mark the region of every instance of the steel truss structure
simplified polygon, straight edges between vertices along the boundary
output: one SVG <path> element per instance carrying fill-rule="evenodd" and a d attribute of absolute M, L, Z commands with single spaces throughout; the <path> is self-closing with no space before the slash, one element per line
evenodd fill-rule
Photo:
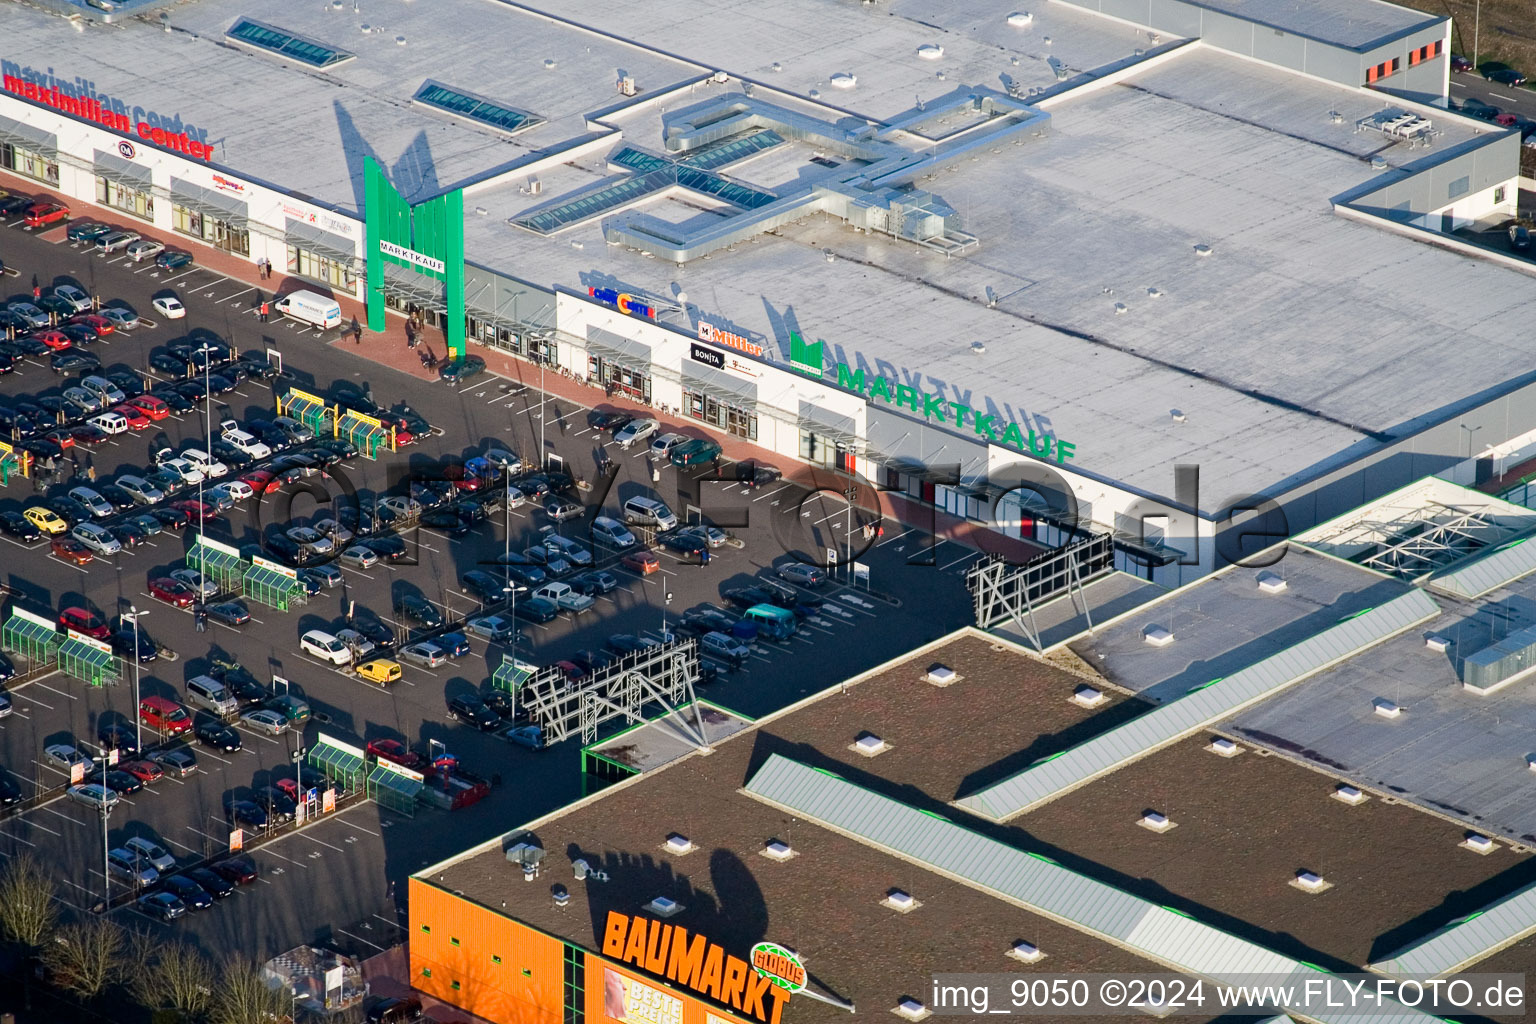
<path fill-rule="evenodd" d="M 595 741 L 600 724 L 620 716 L 632 723 L 644 722 L 643 709 L 654 702 L 673 711 L 692 704 L 696 729 L 687 725 L 687 716 L 678 716 L 684 730 L 700 749 L 710 748 L 693 685 L 699 677 L 699 657 L 696 639 L 686 638 L 626 655 L 579 683 L 570 683 L 558 666 L 545 666 L 521 687 L 517 702 L 544 731 L 547 742 L 554 744 L 579 733 L 584 744 Z"/>
<path fill-rule="evenodd" d="M 1096 534 L 1044 553 L 1021 565 L 1010 563 L 998 554 L 977 562 L 967 571 L 966 584 L 973 600 L 976 621 L 979 628 L 990 629 L 1007 622 L 1016 623 L 1039 651 L 1043 651 L 1034 615 L 1036 606 L 1066 592 L 1077 607 L 1080 600 L 1082 613 L 1092 629 L 1091 613 L 1082 591 L 1085 583 L 1114 569 L 1114 538 L 1108 534 Z"/>

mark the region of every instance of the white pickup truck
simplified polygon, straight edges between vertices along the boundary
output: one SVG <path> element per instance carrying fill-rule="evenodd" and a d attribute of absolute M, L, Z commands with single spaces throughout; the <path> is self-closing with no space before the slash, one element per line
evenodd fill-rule
<path fill-rule="evenodd" d="M 580 612 L 592 607 L 595 602 L 593 597 L 575 591 L 568 583 L 553 582 L 544 585 L 534 591 L 534 596 L 547 599 L 563 610 Z"/>

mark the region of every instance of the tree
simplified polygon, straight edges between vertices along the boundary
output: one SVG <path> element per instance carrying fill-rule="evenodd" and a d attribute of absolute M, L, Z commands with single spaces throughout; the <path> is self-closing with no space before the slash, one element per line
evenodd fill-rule
<path fill-rule="evenodd" d="M 59 928 L 54 942 L 43 948 L 43 959 L 54 974 L 58 984 L 85 999 L 94 998 L 116 979 L 125 964 L 124 953 L 128 945 L 127 936 L 122 928 L 110 920 L 92 917 L 76 924 L 69 924 Z"/>
<path fill-rule="evenodd" d="M 139 932 L 134 934 L 132 962 L 143 966 L 132 974 L 130 984 L 136 998 L 143 1006 L 174 1011 L 181 1020 L 199 1019 L 208 1010 L 215 981 L 213 965 L 202 953 L 187 943 L 177 940 L 167 942 L 147 933 Z"/>
<path fill-rule="evenodd" d="M 212 1002 L 210 1017 L 212 1024 L 269 1024 L 273 1019 L 286 1017 L 291 1009 L 291 995 L 280 987 L 273 987 L 264 974 L 260 965 L 232 958 L 225 963 Z"/>
<path fill-rule="evenodd" d="M 7 938 L 26 948 L 29 953 L 34 953 L 57 922 L 58 912 L 54 883 L 37 859 L 30 853 L 22 853 L 8 861 L 0 875 L 0 925 Z"/>

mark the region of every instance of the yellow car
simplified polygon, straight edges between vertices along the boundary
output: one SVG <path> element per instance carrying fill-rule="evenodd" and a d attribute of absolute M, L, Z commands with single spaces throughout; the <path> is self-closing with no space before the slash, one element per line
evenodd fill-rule
<path fill-rule="evenodd" d="M 48 509 L 40 506 L 33 506 L 23 510 L 23 516 L 37 528 L 48 534 L 55 535 L 64 533 L 69 529 L 66 521 L 55 513 Z"/>
<path fill-rule="evenodd" d="M 356 671 L 360 678 L 384 686 L 400 680 L 402 676 L 402 666 L 397 662 L 386 659 L 376 659 L 357 666 Z"/>

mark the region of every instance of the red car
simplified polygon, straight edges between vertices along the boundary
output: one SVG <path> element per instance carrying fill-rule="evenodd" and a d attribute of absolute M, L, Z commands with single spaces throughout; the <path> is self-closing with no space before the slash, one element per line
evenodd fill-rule
<path fill-rule="evenodd" d="M 101 616 L 80 607 L 69 607 L 62 610 L 58 617 L 57 624 L 60 631 L 70 629 L 98 640 L 107 640 L 112 634 L 107 622 Z"/>
<path fill-rule="evenodd" d="M 69 538 L 60 536 L 52 538 L 51 545 L 51 551 L 53 555 L 67 562 L 77 565 L 84 565 L 92 561 L 94 557 L 92 552 L 79 542 Z"/>
<path fill-rule="evenodd" d="M 109 440 L 109 435 L 99 428 L 90 424 L 83 424 L 70 428 L 70 433 L 76 442 L 91 445 L 97 445 Z"/>
<path fill-rule="evenodd" d="M 187 515 L 190 520 L 201 519 L 211 519 L 217 517 L 218 511 L 216 507 L 209 505 L 194 498 L 189 498 L 173 502 L 170 507 Z"/>
<path fill-rule="evenodd" d="M 149 428 L 151 424 L 150 418 L 142 411 L 132 404 L 125 403 L 112 407 L 111 411 L 123 416 L 130 428 L 135 431 Z"/>
<path fill-rule="evenodd" d="M 293 779 L 283 778 L 277 780 L 272 784 L 286 796 L 297 803 L 300 798 L 299 790 L 297 781 Z"/>
<path fill-rule="evenodd" d="M 92 330 L 99 339 L 115 332 L 116 328 L 112 321 L 105 317 L 95 313 L 81 313 L 71 318 L 69 322 L 84 326 Z"/>
<path fill-rule="evenodd" d="M 400 741 L 389 739 L 381 739 L 368 742 L 366 752 L 371 758 L 388 761 L 419 772 L 423 767 L 426 759 L 419 753 L 412 751 Z"/>
<path fill-rule="evenodd" d="M 74 447 L 76 443 L 75 438 L 69 428 L 57 428 L 57 429 L 49 431 L 44 435 L 47 439 L 54 441 L 62 449 L 69 449 Z"/>
<path fill-rule="evenodd" d="M 169 416 L 169 407 L 161 399 L 146 394 L 129 399 L 126 404 L 138 410 L 150 420 L 157 422 L 163 420 Z"/>
<path fill-rule="evenodd" d="M 150 579 L 148 586 L 148 591 L 152 597 L 179 608 L 189 607 L 197 598 L 196 590 L 186 584 L 168 577 Z"/>
<path fill-rule="evenodd" d="M 46 330 L 35 336 L 36 339 L 55 351 L 63 351 L 73 347 L 73 342 L 66 334 L 57 330 Z"/>
<path fill-rule="evenodd" d="M 34 228 L 67 220 L 70 214 L 69 208 L 61 204 L 49 202 L 34 205 L 29 208 L 25 216 L 26 227 Z"/>
<path fill-rule="evenodd" d="M 163 772 L 158 765 L 146 760 L 119 762 L 118 769 L 126 772 L 145 784 L 157 781 L 163 777 Z"/>
<path fill-rule="evenodd" d="M 623 556 L 621 563 L 626 567 L 646 576 L 657 571 L 661 568 L 659 560 L 655 555 L 648 551 L 633 551 Z"/>
<path fill-rule="evenodd" d="M 444 468 L 443 477 L 452 482 L 456 490 L 462 492 L 476 492 L 486 486 L 487 481 L 468 470 L 464 466 L 455 464 Z"/>
<path fill-rule="evenodd" d="M 240 479 L 252 488 L 253 492 L 257 494 L 273 493 L 280 486 L 274 474 L 266 470 L 255 470 L 243 475 Z"/>

